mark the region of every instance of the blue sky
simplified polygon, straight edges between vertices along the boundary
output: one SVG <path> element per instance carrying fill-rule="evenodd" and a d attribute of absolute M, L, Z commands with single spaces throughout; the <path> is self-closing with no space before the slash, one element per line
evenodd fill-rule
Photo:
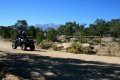
<path fill-rule="evenodd" d="M 75 21 L 78 23 L 87 24 L 87 25 L 94 22 L 97 18 L 102 19 L 109 20 L 113 19 L 120 18 L 120 0 L 0 0 L 0 25 L 6 26 L 15 24 L 17 20 L 19 20 L 23 19 L 27 20 L 27 21 L 29 25 L 42 24 L 52 23 L 59 24 L 63 24 L 66 22 L 71 21 Z"/>

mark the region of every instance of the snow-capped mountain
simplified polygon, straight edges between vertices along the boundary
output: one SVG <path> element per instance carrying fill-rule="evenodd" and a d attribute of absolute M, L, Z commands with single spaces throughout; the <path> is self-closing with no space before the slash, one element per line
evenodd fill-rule
<path fill-rule="evenodd" d="M 52 24 L 54 23 L 51 23 L 47 24 L 37 24 L 36 27 L 39 27 L 43 29 L 43 30 L 47 30 L 51 28 L 53 28 L 57 30 L 60 26 L 61 25 Z"/>

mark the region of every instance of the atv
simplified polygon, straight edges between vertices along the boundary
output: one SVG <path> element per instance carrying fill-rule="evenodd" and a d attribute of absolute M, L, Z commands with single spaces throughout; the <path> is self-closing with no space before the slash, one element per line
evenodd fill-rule
<path fill-rule="evenodd" d="M 25 38 L 21 36 L 21 37 L 13 41 L 12 46 L 13 49 L 17 49 L 18 46 L 20 46 L 22 50 L 25 50 L 23 51 L 27 50 L 27 47 L 29 47 L 32 52 L 33 50 L 34 52 L 35 48 L 34 42 L 31 36 L 28 36 Z"/>

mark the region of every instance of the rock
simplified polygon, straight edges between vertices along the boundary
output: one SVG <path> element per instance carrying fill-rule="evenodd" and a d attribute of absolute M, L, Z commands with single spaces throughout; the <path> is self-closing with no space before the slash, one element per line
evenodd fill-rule
<path fill-rule="evenodd" d="M 62 35 L 58 37 L 58 40 L 62 42 L 65 42 L 66 40 L 66 36 L 64 35 Z"/>
<path fill-rule="evenodd" d="M 57 44 L 55 45 L 59 48 L 63 47 L 63 44 Z"/>
<path fill-rule="evenodd" d="M 90 47 L 90 44 L 86 43 L 84 43 L 83 42 L 82 47 Z"/>
<path fill-rule="evenodd" d="M 71 38 L 70 41 L 78 41 L 78 39 L 76 38 Z"/>
<path fill-rule="evenodd" d="M 64 50 L 65 49 L 67 49 L 72 47 L 72 43 L 63 43 Z"/>
<path fill-rule="evenodd" d="M 108 42 L 113 41 L 113 37 L 106 37 L 102 38 L 102 41 L 110 41 Z"/>

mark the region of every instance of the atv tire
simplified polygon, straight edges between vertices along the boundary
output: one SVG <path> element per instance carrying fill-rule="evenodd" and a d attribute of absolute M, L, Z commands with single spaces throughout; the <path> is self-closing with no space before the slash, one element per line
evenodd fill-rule
<path fill-rule="evenodd" d="M 17 46 L 14 42 L 12 45 L 13 50 L 14 49 L 18 48 L 17 47 Z"/>
<path fill-rule="evenodd" d="M 34 51 L 35 50 L 35 46 L 33 45 L 31 45 L 30 48 L 31 51 Z"/>

